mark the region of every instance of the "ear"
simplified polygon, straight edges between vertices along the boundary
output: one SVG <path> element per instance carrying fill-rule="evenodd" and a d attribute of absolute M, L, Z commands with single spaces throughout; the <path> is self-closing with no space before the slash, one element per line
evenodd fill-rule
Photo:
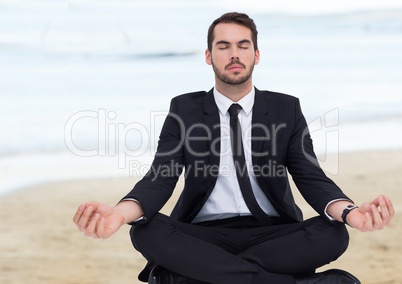
<path fill-rule="evenodd" d="M 210 49 L 206 49 L 205 54 L 205 60 L 208 65 L 212 65 L 212 60 L 211 56 L 212 56 L 210 51 L 208 50 Z"/>
<path fill-rule="evenodd" d="M 255 52 L 255 65 L 257 65 L 259 63 L 260 59 L 260 51 L 257 49 Z"/>

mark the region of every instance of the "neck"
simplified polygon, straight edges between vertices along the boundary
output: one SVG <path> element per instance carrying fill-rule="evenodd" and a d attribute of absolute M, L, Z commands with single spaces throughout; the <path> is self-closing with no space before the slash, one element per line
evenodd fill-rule
<path fill-rule="evenodd" d="M 223 82 L 218 79 L 217 79 L 215 83 L 215 87 L 219 93 L 220 93 L 228 98 L 234 102 L 238 101 L 244 97 L 249 93 L 250 93 L 253 87 L 253 85 L 251 79 L 251 77 L 248 81 L 238 85 L 231 85 Z"/>

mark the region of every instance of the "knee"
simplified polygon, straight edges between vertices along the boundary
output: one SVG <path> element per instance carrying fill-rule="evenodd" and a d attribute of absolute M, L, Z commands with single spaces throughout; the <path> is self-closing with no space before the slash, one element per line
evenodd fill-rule
<path fill-rule="evenodd" d="M 349 235 L 349 234 L 345 224 L 341 224 L 333 226 L 337 228 L 335 228 L 337 239 L 339 244 L 340 254 L 341 254 L 346 251 L 347 247 L 348 247 L 350 238 Z"/>
<path fill-rule="evenodd" d="M 152 245 L 152 241 L 155 237 L 160 235 L 161 224 L 167 224 L 169 221 L 169 217 L 158 213 L 145 223 L 143 224 L 133 225 L 130 230 L 130 235 L 131 241 L 135 249 L 141 252 L 142 251 Z"/>
<path fill-rule="evenodd" d="M 335 259 L 337 258 L 345 252 L 349 244 L 349 234 L 347 229 L 345 225 L 343 224 L 337 224 L 329 226 L 328 230 L 326 234 L 326 238 L 329 244 L 331 244 L 332 250 L 333 255 Z"/>
<path fill-rule="evenodd" d="M 312 220 L 311 227 L 308 227 L 306 231 L 309 236 L 315 236 L 311 239 L 317 246 L 323 250 L 327 251 L 328 255 L 331 258 L 336 259 L 345 252 L 349 244 L 349 235 L 347 229 L 345 225 L 340 223 L 331 224 L 319 217 Z"/>
<path fill-rule="evenodd" d="M 145 225 L 145 224 L 143 225 L 133 225 L 130 230 L 129 232 L 131 241 L 134 247 L 137 251 L 140 251 L 140 249 L 139 249 L 141 246 L 143 238 L 144 239 L 142 232 L 144 231 L 143 228 Z"/>

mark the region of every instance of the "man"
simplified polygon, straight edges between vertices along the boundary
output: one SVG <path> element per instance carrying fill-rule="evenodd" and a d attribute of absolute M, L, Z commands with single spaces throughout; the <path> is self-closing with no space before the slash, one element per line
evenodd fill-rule
<path fill-rule="evenodd" d="M 195 92 L 174 98 L 161 132 L 158 148 L 152 167 L 145 177 L 114 207 L 92 202 L 80 206 L 74 217 L 74 222 L 85 235 L 95 238 L 108 238 L 125 223 L 133 224 L 130 234 L 134 246 L 150 262 L 138 278 L 151 283 L 331 283 L 361 283 L 354 276 L 338 269 L 315 274 L 315 269 L 338 258 L 347 248 L 349 238 L 344 222 L 361 231 L 382 230 L 394 216 L 394 209 L 390 198 L 381 196 L 358 207 L 325 175 L 318 165 L 298 99 L 284 94 L 257 90 L 252 83 L 252 72 L 260 57 L 257 42 L 257 31 L 253 20 L 241 13 L 228 13 L 215 20 L 208 30 L 208 48 L 205 54 L 207 64 L 212 65 L 215 75 L 215 88 L 208 92 Z M 303 221 L 301 212 L 294 202 L 288 181 L 287 172 L 291 174 L 299 190 L 308 203 L 319 213 L 318 217 Z M 185 178 L 184 189 L 170 217 L 157 213 L 169 198 L 183 169 Z"/>

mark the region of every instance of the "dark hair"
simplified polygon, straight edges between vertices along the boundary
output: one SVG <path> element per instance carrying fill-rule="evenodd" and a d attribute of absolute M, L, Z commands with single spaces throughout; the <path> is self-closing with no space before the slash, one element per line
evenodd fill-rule
<path fill-rule="evenodd" d="M 235 23 L 246 27 L 250 29 L 252 34 L 252 40 L 254 47 L 255 51 L 256 50 L 258 49 L 257 40 L 257 36 L 258 32 L 255 24 L 253 20 L 247 14 L 234 12 L 230 12 L 223 15 L 214 21 L 210 26 L 208 30 L 207 42 L 208 46 L 208 50 L 211 51 L 212 49 L 212 43 L 214 39 L 214 30 L 216 26 L 220 23 Z"/>

